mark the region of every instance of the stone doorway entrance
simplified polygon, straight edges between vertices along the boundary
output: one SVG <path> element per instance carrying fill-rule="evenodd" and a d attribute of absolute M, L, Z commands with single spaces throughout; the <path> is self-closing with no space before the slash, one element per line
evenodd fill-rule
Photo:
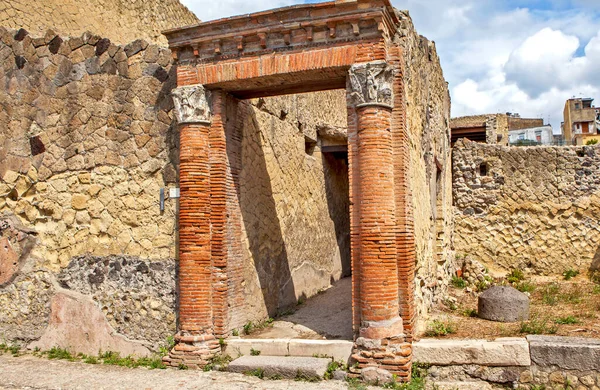
<path fill-rule="evenodd" d="M 165 32 L 173 55 L 178 60 L 176 89 L 173 93 L 180 129 L 179 302 L 179 331 L 171 362 L 201 365 L 220 351 L 219 339 L 228 337 L 241 318 L 246 299 L 238 259 L 242 249 L 240 241 L 240 205 L 236 190 L 237 170 L 229 148 L 240 139 L 228 137 L 228 119 L 237 112 L 241 99 L 344 88 L 347 92 L 351 259 L 352 265 L 352 333 L 355 344 L 353 356 L 360 367 L 388 371 L 405 379 L 410 375 L 412 330 L 414 318 L 414 241 L 408 181 L 408 137 L 406 132 L 402 50 L 395 41 L 400 30 L 400 17 L 387 0 L 357 0 L 304 5 L 204 23 Z"/>

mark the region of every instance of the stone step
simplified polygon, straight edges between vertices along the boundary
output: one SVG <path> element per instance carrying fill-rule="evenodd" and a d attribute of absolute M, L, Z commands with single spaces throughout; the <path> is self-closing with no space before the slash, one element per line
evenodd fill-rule
<path fill-rule="evenodd" d="M 310 357 L 298 357 L 266 356 L 258 355 L 260 356 L 243 356 L 236 359 L 229 363 L 227 370 L 231 372 L 241 373 L 255 375 L 266 379 L 271 378 L 301 379 L 308 380 L 318 380 L 323 379 L 331 359 Z"/>
<path fill-rule="evenodd" d="M 345 340 L 320 340 L 298 339 L 240 339 L 228 338 L 224 353 L 234 358 L 241 356 L 251 355 L 251 350 L 258 351 L 263 355 L 272 356 L 320 357 L 330 357 L 337 361 L 348 363 L 352 352 L 353 342 Z"/>

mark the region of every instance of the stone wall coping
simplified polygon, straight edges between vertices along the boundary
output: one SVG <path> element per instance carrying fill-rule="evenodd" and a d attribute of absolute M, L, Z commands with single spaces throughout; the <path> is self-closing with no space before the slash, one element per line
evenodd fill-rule
<path fill-rule="evenodd" d="M 413 344 L 413 351 L 416 362 L 440 366 L 469 365 L 492 366 L 496 367 L 509 366 L 528 366 L 535 365 L 541 367 L 558 367 L 565 370 L 594 371 L 600 370 L 600 339 L 590 339 L 573 337 L 529 335 L 525 338 L 498 338 L 492 341 L 472 339 L 423 339 Z"/>
<path fill-rule="evenodd" d="M 458 365 L 473 364 L 485 366 L 530 366 L 531 362 L 529 350 L 529 344 L 525 338 L 500 338 L 492 341 L 471 339 L 464 340 L 454 339 L 437 340 L 439 339 L 424 339 L 413 344 L 413 350 L 415 361 L 435 365 Z"/>

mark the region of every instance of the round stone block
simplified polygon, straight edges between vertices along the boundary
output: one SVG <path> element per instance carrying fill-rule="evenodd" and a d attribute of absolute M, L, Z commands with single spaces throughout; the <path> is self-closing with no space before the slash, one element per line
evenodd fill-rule
<path fill-rule="evenodd" d="M 530 301 L 528 296 L 512 287 L 508 286 L 493 286 L 480 295 L 478 301 L 478 316 L 484 319 L 501 322 L 512 322 L 525 321 L 529 319 L 530 307 Z"/>

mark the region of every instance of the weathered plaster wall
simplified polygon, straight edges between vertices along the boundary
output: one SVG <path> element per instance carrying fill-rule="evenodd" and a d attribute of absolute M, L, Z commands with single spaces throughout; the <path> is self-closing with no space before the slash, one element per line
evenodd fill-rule
<path fill-rule="evenodd" d="M 457 143 L 453 151 L 454 196 L 456 229 L 455 234 L 455 246 L 458 253 L 470 254 L 490 267 L 503 270 L 518 268 L 542 275 L 559 274 L 571 268 L 583 271 L 600 267 L 599 246 L 600 180 L 597 175 L 600 158 L 599 149 L 595 147 L 506 147 L 478 144 L 466 141 Z"/>
<path fill-rule="evenodd" d="M 416 306 L 418 315 L 421 320 L 425 319 L 428 309 L 444 295 L 453 266 L 452 238 L 453 226 L 452 195 L 452 176 L 450 154 L 450 99 L 448 89 L 435 48 L 435 44 L 417 34 L 408 16 L 404 15 L 406 22 L 402 42 L 405 58 L 405 77 L 407 109 L 407 123 L 410 136 L 410 177 L 413 203 L 416 253 Z"/>
<path fill-rule="evenodd" d="M 47 29 L 54 29 L 58 34 L 76 36 L 88 31 L 95 33 L 119 43 L 124 44 L 139 38 L 143 38 L 156 43 L 166 44 L 166 40 L 161 31 L 176 27 L 198 23 L 198 18 L 177 0 L 88 0 L 84 1 L 68 0 L 46 0 L 33 2 L 28 0 L 17 0 L 0 2 L 0 26 L 17 29 L 24 28 L 34 36 L 43 36 Z"/>
<path fill-rule="evenodd" d="M 85 344 L 92 349 L 114 349 L 141 354 L 155 348 L 175 331 L 175 201 L 169 199 L 163 212 L 159 208 L 159 188 L 176 185 L 178 142 L 172 119 L 172 103 L 169 93 L 174 84 L 169 50 L 139 40 L 125 46 L 118 46 L 91 34 L 68 38 L 49 34 L 40 39 L 1 28 L 0 33 L 0 203 L 0 233 L 3 245 L 0 255 L 0 338 L 28 342 L 40 338 L 43 346 Z M 73 329 L 85 329 L 88 335 L 79 337 L 63 329 L 66 323 Z M 74 316 L 79 310 L 90 315 Z"/>
<path fill-rule="evenodd" d="M 241 225 L 241 257 L 231 253 L 231 262 L 241 261 L 239 269 L 229 276 L 237 279 L 237 271 L 243 274 L 244 286 L 232 298 L 231 307 L 239 307 L 238 311 L 232 309 L 230 328 L 239 327 L 249 320 L 260 320 L 276 314 L 295 304 L 302 297 L 309 297 L 329 286 L 331 282 L 349 274 L 349 219 L 347 157 L 343 154 L 337 155 L 321 153 L 319 144 L 311 151 L 306 150 L 306 138 L 317 140 L 317 129 L 329 124 L 346 127 L 345 95 L 339 91 L 329 91 L 239 102 L 235 121 L 228 129 L 228 150 L 229 160 L 237 176 L 236 184 L 237 198 L 230 206 L 231 224 Z"/>

